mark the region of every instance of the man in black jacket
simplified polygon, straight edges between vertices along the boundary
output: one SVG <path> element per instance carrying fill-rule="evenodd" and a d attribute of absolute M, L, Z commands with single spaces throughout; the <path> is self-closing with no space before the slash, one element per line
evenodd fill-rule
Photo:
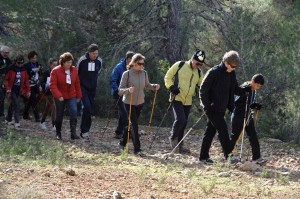
<path fill-rule="evenodd" d="M 4 101 L 6 93 L 6 89 L 4 88 L 3 81 L 5 74 L 7 71 L 9 66 L 13 64 L 12 63 L 9 57 L 10 49 L 8 46 L 2 46 L 0 49 L 0 74 L 1 78 L 0 83 L 1 88 L 0 89 L 0 117 L 4 116 Z"/>
<path fill-rule="evenodd" d="M 208 120 L 201 148 L 200 156 L 199 160 L 205 163 L 212 164 L 213 162 L 210 158 L 209 154 L 209 150 L 211 146 L 212 141 L 217 131 L 218 131 L 218 137 L 221 143 L 225 159 L 227 159 L 231 151 L 230 142 L 226 121 L 225 122 L 224 115 L 227 108 L 232 113 L 234 106 L 234 94 L 236 93 L 240 95 L 243 93 L 239 88 L 236 78 L 235 69 L 239 64 L 240 62 L 239 54 L 235 51 L 230 51 L 225 53 L 222 61 L 219 65 L 215 66 L 208 71 L 205 76 L 202 82 L 200 90 L 200 94 L 201 106 L 203 107 L 208 119 Z"/>
<path fill-rule="evenodd" d="M 80 58 L 77 64 L 78 75 L 80 80 L 80 84 L 82 93 L 82 100 L 81 98 L 82 105 L 81 126 L 80 124 L 81 132 L 80 134 L 82 138 L 89 139 L 89 133 L 92 121 L 91 120 L 91 116 L 93 108 L 95 95 L 96 95 L 97 82 L 98 78 L 102 65 L 102 59 L 98 55 L 98 45 L 92 43 L 88 48 L 88 52 Z"/>

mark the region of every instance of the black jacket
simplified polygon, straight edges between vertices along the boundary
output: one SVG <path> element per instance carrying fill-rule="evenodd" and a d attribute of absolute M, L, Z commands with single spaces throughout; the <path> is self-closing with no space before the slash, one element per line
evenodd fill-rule
<path fill-rule="evenodd" d="M 39 80 L 42 74 L 41 65 L 37 62 L 36 61 L 35 66 L 39 68 L 39 70 L 36 74 L 32 69 L 32 63 L 30 62 L 28 62 L 24 64 L 24 68 L 25 68 L 29 76 L 29 82 L 31 87 L 34 86 L 39 87 L 40 85 L 40 84 Z M 35 78 L 38 73 L 39 77 L 36 81 L 36 78 Z"/>
<path fill-rule="evenodd" d="M 201 105 L 205 111 L 224 112 L 228 109 L 231 113 L 234 108 L 234 94 L 243 95 L 244 93 L 241 88 L 239 88 L 236 78 L 235 70 L 229 73 L 225 71 L 228 69 L 222 61 L 220 64 L 215 66 L 208 71 L 205 76 L 202 82 L 200 89 L 200 95 Z"/>
<path fill-rule="evenodd" d="M 97 57 L 95 61 L 90 60 L 88 53 L 84 54 L 79 60 L 77 64 L 78 75 L 80 80 L 80 83 L 81 87 L 85 88 L 87 91 L 94 92 L 96 91 L 98 75 L 99 75 L 102 65 L 102 59 L 99 57 Z M 88 66 L 90 62 L 94 63 L 95 65 L 95 69 L 94 71 L 90 71 L 88 70 Z"/>
<path fill-rule="evenodd" d="M 8 58 L 3 58 L 1 54 L 0 55 L 0 72 L 1 76 L 5 77 L 4 76 L 7 71 L 8 71 L 9 67 L 10 65 L 11 67 L 12 63 L 10 59 Z M 3 79 L 2 77 L 1 79 Z"/>
<path fill-rule="evenodd" d="M 47 79 L 50 78 L 50 67 L 49 69 L 43 72 L 42 74 L 41 81 L 40 83 L 44 93 L 47 95 L 52 95 L 51 91 L 50 90 L 49 85 L 45 85 L 47 84 Z M 50 83 L 49 81 L 48 83 Z"/>
<path fill-rule="evenodd" d="M 250 104 L 255 103 L 256 91 L 251 91 L 251 85 L 249 85 L 247 81 L 240 86 L 240 87 L 245 93 L 247 92 L 248 94 L 248 98 L 247 95 L 237 96 L 235 96 L 235 101 L 234 103 L 235 107 L 233 113 L 239 115 L 239 116 L 243 116 L 245 115 L 245 111 L 247 111 L 247 113 L 246 117 L 248 116 L 250 108 Z M 246 105 L 246 101 L 247 103 L 247 108 Z"/>

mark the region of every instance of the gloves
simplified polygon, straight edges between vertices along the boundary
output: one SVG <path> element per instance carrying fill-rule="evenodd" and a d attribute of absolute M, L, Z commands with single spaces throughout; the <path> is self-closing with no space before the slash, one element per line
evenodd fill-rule
<path fill-rule="evenodd" d="M 260 110 L 262 107 L 262 105 L 258 103 L 252 103 L 250 106 L 251 110 L 252 109 Z"/>
<path fill-rule="evenodd" d="M 178 95 L 180 92 L 179 88 L 176 86 L 176 88 L 173 84 L 171 87 L 170 85 L 170 92 L 174 95 Z"/>

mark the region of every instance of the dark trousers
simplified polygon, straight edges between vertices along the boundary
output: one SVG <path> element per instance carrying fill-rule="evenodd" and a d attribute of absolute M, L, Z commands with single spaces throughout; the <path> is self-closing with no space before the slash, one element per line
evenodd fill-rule
<path fill-rule="evenodd" d="M 134 148 L 134 152 L 139 152 L 141 149 L 138 131 L 138 119 L 140 115 L 143 105 L 143 104 L 139 105 L 132 105 L 131 108 L 131 115 L 130 119 L 131 119 L 132 130 L 130 131 L 133 144 Z M 125 146 L 127 142 L 128 136 L 128 125 L 124 130 L 123 137 L 120 142 L 121 147 L 122 146 Z M 129 114 L 130 105 L 129 104 L 125 104 L 126 109 Z"/>
<path fill-rule="evenodd" d="M 202 142 L 202 144 L 200 154 L 200 160 L 209 158 L 209 151 L 214 137 L 217 131 L 218 131 L 218 137 L 220 141 L 223 151 L 226 160 L 231 151 L 230 142 L 227 126 L 226 122 L 224 118 L 225 113 L 223 112 L 218 112 L 208 111 L 206 113 L 208 120 L 204 136 Z"/>
<path fill-rule="evenodd" d="M 260 151 L 260 147 L 257 135 L 257 133 L 254 126 L 254 121 L 252 117 L 251 117 L 246 126 L 245 128 L 252 150 L 252 160 L 256 160 L 260 158 L 261 156 Z M 244 121 L 244 116 L 240 114 L 232 114 L 231 120 L 232 124 L 232 133 L 230 137 L 231 139 L 230 141 L 231 145 L 231 149 L 233 150 L 238 139 L 243 129 Z"/>
<path fill-rule="evenodd" d="M 189 112 L 190 114 L 191 105 L 183 105 L 182 102 L 178 101 L 173 101 L 172 104 L 174 118 L 175 120 L 173 124 L 171 133 L 170 138 L 173 139 L 177 139 L 178 141 L 178 142 L 182 139 L 184 135 L 184 131 L 186 127 L 188 120 Z"/>
<path fill-rule="evenodd" d="M 45 96 L 46 102 L 45 108 L 42 115 L 42 122 L 44 122 L 45 121 L 47 116 L 50 111 L 51 115 L 51 119 L 53 124 L 55 123 L 55 107 L 54 100 L 52 95 L 47 95 Z"/>
<path fill-rule="evenodd" d="M 6 93 L 6 89 L 1 87 L 0 90 L 0 116 L 4 116 L 4 102 Z"/>
<path fill-rule="evenodd" d="M 116 103 L 118 100 L 118 115 L 119 113 L 118 124 L 117 129 L 115 131 L 116 134 L 119 135 L 123 133 L 123 131 L 127 124 L 128 120 L 128 114 L 126 110 L 124 102 L 122 101 L 122 97 L 118 98 L 120 99 L 116 99 Z"/>
<path fill-rule="evenodd" d="M 85 88 L 81 87 L 82 95 L 81 104 L 82 102 L 82 108 L 81 123 L 80 127 L 81 129 L 81 133 L 85 133 L 90 131 L 90 129 L 92 121 L 91 119 L 94 102 L 95 94 L 95 92 L 91 92 L 86 90 Z"/>
<path fill-rule="evenodd" d="M 14 92 L 11 93 L 10 102 L 11 100 L 7 113 L 6 120 L 8 121 L 12 121 L 12 117 L 14 114 L 15 123 L 19 123 L 19 106 L 18 101 L 19 95 Z"/>
<path fill-rule="evenodd" d="M 74 98 L 68 99 L 64 99 L 64 101 L 60 101 L 56 99 L 55 98 L 56 114 L 56 119 L 55 121 L 56 131 L 59 135 L 61 133 L 62 121 L 63 121 L 64 109 L 66 105 L 70 116 L 70 126 L 71 134 L 76 134 L 77 116 L 77 100 L 74 96 Z"/>
<path fill-rule="evenodd" d="M 39 120 L 40 119 L 38 107 L 37 96 L 39 93 L 39 87 L 37 86 L 33 86 L 29 88 L 31 88 L 31 95 L 28 101 L 27 102 L 27 98 L 25 98 L 25 104 L 23 116 L 24 118 L 28 118 L 29 116 L 29 111 L 30 107 L 32 107 L 34 114 L 35 120 Z"/>

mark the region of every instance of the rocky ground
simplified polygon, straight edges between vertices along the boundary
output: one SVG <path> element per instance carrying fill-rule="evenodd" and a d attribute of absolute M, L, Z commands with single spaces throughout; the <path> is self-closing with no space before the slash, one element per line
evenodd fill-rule
<path fill-rule="evenodd" d="M 145 157 L 141 157 L 133 155 L 131 143 L 129 147 L 129 155 L 120 152 L 118 146 L 118 140 L 114 138 L 113 120 L 105 132 L 103 128 L 107 121 L 95 117 L 90 141 L 81 140 L 71 141 L 70 134 L 67 129 L 67 120 L 64 124 L 62 147 L 66 156 L 66 163 L 57 165 L 35 160 L 24 161 L 20 158 L 0 159 L 0 198 L 122 198 L 227 198 L 300 198 L 300 149 L 275 139 L 267 138 L 260 139 L 262 155 L 267 162 L 262 166 L 246 160 L 248 144 L 246 141 L 242 161 L 236 165 L 231 165 L 226 162 L 222 162 L 221 147 L 216 137 L 211 148 L 211 158 L 216 161 L 214 165 L 206 165 L 198 161 L 199 151 L 204 130 L 195 130 L 186 138 L 185 145 L 191 148 L 191 154 L 177 154 L 169 155 L 170 149 L 167 137 L 170 128 L 161 128 L 150 151 L 149 146 L 152 135 L 147 132 L 147 127 L 140 127 L 141 141 Z M 55 132 L 48 130 L 41 130 L 37 123 L 22 121 L 21 134 L 26 134 L 26 140 L 38 137 L 50 143 L 61 142 L 55 140 Z"/>

